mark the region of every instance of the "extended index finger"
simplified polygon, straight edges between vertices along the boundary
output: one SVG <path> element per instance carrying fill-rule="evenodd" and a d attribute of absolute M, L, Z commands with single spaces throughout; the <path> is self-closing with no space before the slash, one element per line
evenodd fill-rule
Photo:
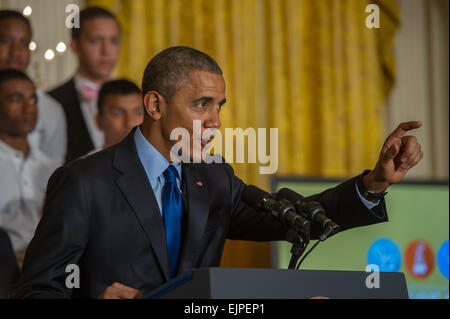
<path fill-rule="evenodd" d="M 403 137 L 406 133 L 406 132 L 410 130 L 419 128 L 422 126 L 422 122 L 418 121 L 407 121 L 409 122 L 404 122 L 400 123 L 398 127 L 393 131 L 391 135 L 398 137 Z"/>

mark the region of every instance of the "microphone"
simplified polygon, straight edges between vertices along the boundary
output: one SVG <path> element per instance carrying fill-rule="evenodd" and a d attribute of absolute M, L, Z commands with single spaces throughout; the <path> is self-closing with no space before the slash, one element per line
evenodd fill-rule
<path fill-rule="evenodd" d="M 334 234 L 340 231 L 340 226 L 335 223 L 329 218 L 325 215 L 325 211 L 319 202 L 315 201 L 308 201 L 301 195 L 285 187 L 276 193 L 276 200 L 287 200 L 291 202 L 294 206 L 297 212 L 315 224 L 320 225 L 322 229 L 324 229 L 327 231 L 321 235 L 320 240 L 322 241 Z"/>
<path fill-rule="evenodd" d="M 309 240 L 310 226 L 310 221 L 298 214 L 295 209 L 292 203 L 285 199 L 280 200 L 276 200 L 268 193 L 252 185 L 247 185 L 242 193 L 241 198 L 247 205 L 256 210 L 262 210 L 271 214 L 285 224 L 291 227 L 298 227 L 303 230 Z"/>

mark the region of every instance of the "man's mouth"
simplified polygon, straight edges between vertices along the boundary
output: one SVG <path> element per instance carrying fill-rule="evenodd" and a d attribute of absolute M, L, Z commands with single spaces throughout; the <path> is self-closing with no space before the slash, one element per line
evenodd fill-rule
<path fill-rule="evenodd" d="M 17 69 L 21 67 L 21 65 L 20 61 L 8 61 L 7 66 L 9 67 L 7 68 Z"/>
<path fill-rule="evenodd" d="M 105 68 L 111 68 L 113 66 L 113 62 L 105 60 L 99 62 L 99 66 Z"/>
<path fill-rule="evenodd" d="M 212 136 L 208 139 L 202 139 L 201 142 L 202 148 L 204 148 L 208 146 L 210 145 L 208 144 L 211 144 L 214 138 L 214 136 Z"/>
<path fill-rule="evenodd" d="M 31 116 L 27 116 L 27 117 L 22 118 L 22 122 L 24 126 L 30 127 L 35 126 L 36 122 L 36 118 Z"/>

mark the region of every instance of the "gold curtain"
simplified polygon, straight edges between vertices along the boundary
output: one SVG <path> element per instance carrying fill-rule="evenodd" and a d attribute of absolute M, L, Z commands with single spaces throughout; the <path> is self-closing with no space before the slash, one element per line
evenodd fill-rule
<path fill-rule="evenodd" d="M 364 0 L 88 0 L 87 4 L 105 7 L 117 14 L 123 29 L 123 43 L 121 55 L 116 72 L 117 76 L 126 77 L 140 84 L 143 71 L 150 58 L 166 47 L 177 45 L 187 45 L 206 52 L 216 60 L 222 68 L 227 85 L 227 103 L 222 112 L 222 128 L 278 128 L 278 174 L 335 177 L 353 176 L 374 165 L 384 137 L 383 116 L 382 108 L 394 80 L 394 66 L 392 54 L 393 35 L 398 25 L 398 10 L 396 0 Z M 268 244 L 227 242 L 222 266 L 270 267 L 270 253 Z M 259 174 L 259 164 L 233 164 L 236 174 L 246 182 L 269 189 L 269 176 Z M 380 9 L 380 28 L 366 28 L 366 5 L 376 3 Z"/>

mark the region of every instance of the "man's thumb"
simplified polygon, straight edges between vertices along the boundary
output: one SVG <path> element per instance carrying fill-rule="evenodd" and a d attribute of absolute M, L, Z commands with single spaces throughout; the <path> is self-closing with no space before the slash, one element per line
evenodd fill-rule
<path fill-rule="evenodd" d="M 394 144 L 386 151 L 385 156 L 385 160 L 389 160 L 394 158 L 396 155 L 398 151 L 397 148 L 398 147 Z"/>

